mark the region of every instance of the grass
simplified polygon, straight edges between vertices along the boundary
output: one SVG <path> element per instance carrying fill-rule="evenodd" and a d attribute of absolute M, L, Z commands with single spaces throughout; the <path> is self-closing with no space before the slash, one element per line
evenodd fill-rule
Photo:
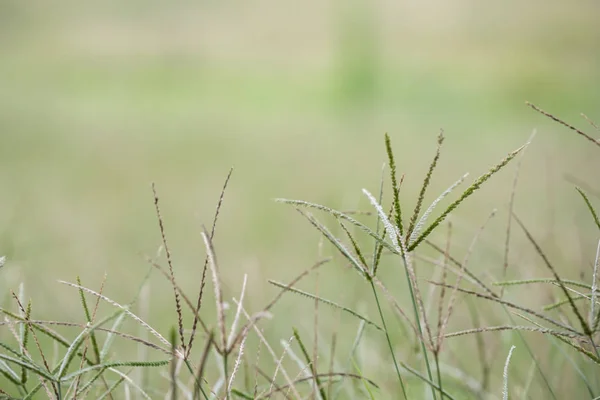
<path fill-rule="evenodd" d="M 504 2 L 501 6 L 480 8 L 475 18 L 470 7 L 414 7 L 398 3 L 337 2 L 296 5 L 270 0 L 249 8 L 231 4 L 157 4 L 133 0 L 129 5 L 76 3 L 49 8 L 22 1 L 0 5 L 0 252 L 0 304 L 8 321 L 0 329 L 1 354 L 12 358 L 0 362 L 0 388 L 19 398 L 39 387 L 32 397 L 101 398 L 430 398 L 595 398 L 598 390 L 596 355 L 584 328 L 596 331 L 598 227 L 597 148 L 593 143 L 600 96 L 593 83 L 598 81 L 597 26 L 591 5 Z M 535 125 L 537 138 L 492 176 L 485 174 L 512 149 L 516 149 Z M 525 98 L 538 105 L 565 119 L 558 124 L 522 104 Z M 401 232 L 395 245 L 374 202 Z M 309 200 L 279 204 L 269 199 L 282 196 Z M 434 144 L 440 125 L 446 129 L 444 144 Z M 465 191 L 478 175 L 488 181 Z M 390 129 L 385 150 L 378 137 Z M 373 203 L 360 189 L 372 193 Z"/>
<path fill-rule="evenodd" d="M 513 209 L 524 149 L 532 145 L 531 140 L 496 163 L 459 194 L 455 193 L 464 176 L 424 208 L 430 183 L 443 159 L 443 137 L 440 133 L 436 152 L 415 197 L 413 212 L 408 213 L 405 203 L 410 194 L 397 175 L 397 163 L 390 135 L 385 136 L 389 180 L 382 176 L 378 197 L 363 189 L 370 211 L 342 212 L 327 206 L 300 200 L 277 199 L 298 211 L 320 235 L 319 256 L 312 266 L 287 283 L 269 280 L 277 291 L 263 307 L 249 301 L 246 292 L 250 276 L 244 273 L 239 291 L 225 286 L 222 275 L 226 268 L 215 243 L 218 221 L 230 199 L 228 192 L 233 170 L 225 177 L 210 230 L 202 227 L 200 234 L 205 256 L 194 282 L 195 298 L 188 295 L 189 283 L 178 278 L 177 261 L 169 244 L 167 224 L 157 185 L 151 186 L 161 245 L 156 257 L 146 257 L 149 267 L 141 285 L 121 279 L 121 284 L 138 288 L 124 305 L 103 293 L 110 280 L 89 286 L 79 277 L 52 290 L 71 292 L 81 310 L 79 319 L 68 311 L 55 319 L 37 317 L 37 304 L 25 295 L 26 282 L 11 296 L 10 307 L 1 307 L 3 332 L 0 338 L 0 395 L 6 398 L 135 398 L 244 399 L 281 398 L 301 399 L 368 398 L 494 399 L 554 397 L 599 398 L 600 326 L 597 280 L 600 249 L 585 249 L 586 259 L 578 279 L 564 276 L 571 266 L 562 264 Z M 461 213 L 478 190 L 492 183 L 498 173 L 516 165 L 513 185 L 507 192 L 509 202 L 505 240 L 494 241 L 495 248 L 484 248 L 478 258 L 497 259 L 497 266 L 487 270 L 473 267 L 473 255 L 481 245 L 481 238 L 496 210 L 489 215 L 470 241 L 461 262 L 457 255 L 455 214 Z M 356 308 L 335 302 L 335 292 L 349 290 L 351 281 L 330 283 L 332 268 L 353 269 L 354 280 L 371 298 Z M 172 303 L 173 324 L 166 335 L 147 321 L 151 313 L 144 309 L 149 297 L 160 298 L 160 304 Z M 598 229 L 597 197 L 576 186 L 586 223 Z M 594 136 L 531 104 L 532 108 L 597 145 Z M 154 272 L 161 274 L 173 294 L 157 288 L 147 293 Z M 279 304 L 290 297 L 297 305 L 291 318 L 281 318 Z M 322 322 L 335 314 L 348 319 L 343 326 L 335 325 L 331 336 L 323 333 L 333 325 Z M 298 286 L 310 277 L 314 277 L 314 294 Z M 524 238 L 515 249 L 513 223 L 521 230 Z M 10 270 L 10 259 L 0 258 L 0 274 Z M 206 286 L 212 286 L 212 304 L 207 298 Z M 444 206 L 443 198 L 454 195 L 455 200 Z M 559 373 L 552 367 L 558 362 L 565 364 Z M 537 258 L 525 256 L 525 244 Z M 524 261 L 541 268 L 521 268 Z M 137 348 L 137 359 L 127 348 Z M 320 257 L 331 249 L 333 257 Z M 540 284 L 545 290 L 530 290 Z M 277 338 L 277 329 L 287 333 Z M 541 311 L 537 305 L 549 302 Z M 283 348 L 278 354 L 277 339 Z"/>

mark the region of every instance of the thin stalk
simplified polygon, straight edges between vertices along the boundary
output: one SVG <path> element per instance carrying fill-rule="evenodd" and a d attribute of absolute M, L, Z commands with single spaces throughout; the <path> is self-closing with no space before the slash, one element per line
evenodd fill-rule
<path fill-rule="evenodd" d="M 408 249 L 398 228 L 394 227 L 378 202 L 366 189 L 363 189 L 363 193 L 367 196 L 372 204 L 376 209 L 387 230 L 394 247 L 397 252 L 402 258 L 409 289 L 411 301 L 413 306 L 413 311 L 415 315 L 415 321 L 418 327 L 419 336 L 424 357 L 429 379 L 432 383 L 433 381 L 431 370 L 428 357 L 417 305 L 417 300 L 413 284 L 416 285 L 416 277 L 411 280 L 411 271 L 414 273 L 411 268 L 407 255 Z M 435 385 L 431 385 L 432 393 L 434 400 L 437 399 L 435 389 Z"/>
<path fill-rule="evenodd" d="M 405 263 L 405 271 L 408 283 L 410 296 L 417 327 L 418 329 L 421 340 L 420 341 L 422 349 L 428 375 L 429 380 L 433 383 L 433 378 L 425 344 L 425 341 L 422 328 L 415 296 L 412 282 L 411 281 L 408 269 L 406 266 L 406 261 L 404 253 L 403 253 L 402 257 Z M 435 394 L 435 390 L 434 386 L 431 386 L 433 396 L 434 400 L 437 398 Z"/>
<path fill-rule="evenodd" d="M 441 375 L 441 371 L 439 361 L 439 351 L 435 351 L 434 354 L 435 361 L 436 367 L 437 377 L 440 394 L 443 397 L 444 390 L 443 389 Z"/>
<path fill-rule="evenodd" d="M 374 296 L 376 301 L 377 307 L 382 323 L 386 338 L 394 364 L 394 365 L 399 382 L 400 383 L 404 399 L 408 399 L 405 386 L 400 371 L 393 348 L 387 327 L 384 315 L 383 314 L 378 296 L 372 279 L 369 279 Z"/>
<path fill-rule="evenodd" d="M 230 393 L 228 381 L 228 354 L 226 350 L 223 353 L 223 360 L 224 380 L 226 399 L 229 400 L 230 398 Z"/>

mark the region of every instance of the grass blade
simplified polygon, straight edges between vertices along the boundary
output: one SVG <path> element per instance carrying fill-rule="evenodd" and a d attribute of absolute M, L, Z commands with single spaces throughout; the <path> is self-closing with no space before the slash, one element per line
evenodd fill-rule
<path fill-rule="evenodd" d="M 311 370 L 313 375 L 313 378 L 322 400 L 328 400 L 324 389 L 321 383 L 317 370 L 316 364 L 317 360 L 312 360 L 305 346 L 300 337 L 298 330 L 295 328 L 293 328 L 293 332 L 294 336 L 297 341 L 304 356 L 306 360 L 308 366 L 312 366 Z"/>
<path fill-rule="evenodd" d="M 416 370 L 412 368 L 404 363 L 402 363 L 402 367 L 411 373 L 424 382 L 433 389 L 442 393 L 442 396 L 450 400 L 454 400 L 454 397 L 452 396 L 447 392 L 441 388 L 434 382 L 430 379 L 429 379 Z"/>
<path fill-rule="evenodd" d="M 600 230 L 600 220 L 599 220 L 597 212 L 595 210 L 586 194 L 578 187 L 576 187 L 576 189 L 582 197 L 586 204 L 592 216 L 595 223 L 599 230 Z"/>

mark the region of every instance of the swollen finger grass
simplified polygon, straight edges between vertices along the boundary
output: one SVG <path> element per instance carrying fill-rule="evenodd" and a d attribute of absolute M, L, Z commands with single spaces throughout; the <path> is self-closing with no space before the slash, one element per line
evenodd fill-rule
<path fill-rule="evenodd" d="M 226 306 L 228 276 L 217 262 L 215 227 L 231 172 L 227 176 L 215 211 L 212 228 L 201 232 L 203 254 L 194 278 L 198 297 L 191 300 L 181 289 L 191 282 L 176 282 L 174 264 L 155 190 L 154 197 L 161 247 L 167 258 L 161 267 L 158 256 L 146 259 L 150 265 L 138 292 L 129 303 L 118 303 L 104 294 L 104 280 L 97 291 L 84 287 L 78 276 L 75 284 L 62 282 L 77 289 L 82 312 L 78 321 L 52 321 L 48 318 L 33 319 L 32 301 L 25 298 L 23 287 L 13 297 L 17 305 L 15 312 L 0 308 L 5 320 L 0 323 L 9 340 L 0 339 L 0 396 L 29 399 L 42 397 L 62 399 L 91 398 L 115 399 L 134 394 L 137 398 L 243 399 L 282 398 L 291 399 L 380 398 L 420 398 L 426 396 L 435 400 L 494 397 L 490 393 L 521 393 L 523 398 L 563 398 L 566 392 L 562 382 L 574 377 L 579 385 L 569 396 L 598 397 L 598 349 L 600 312 L 597 283 L 600 253 L 600 241 L 593 264 L 592 283 L 585 279 L 589 272 L 582 269 L 579 280 L 564 279 L 523 225 L 526 236 L 552 273 L 549 278 L 531 278 L 532 264 L 521 264 L 505 276 L 515 237 L 511 236 L 519 162 L 510 194 L 507 233 L 498 249 L 483 254 L 475 248 L 486 224 L 481 225 L 470 244 L 461 241 L 461 226 L 453 219 L 452 236 L 449 229 L 445 245 L 438 246 L 429 239 L 459 206 L 526 147 L 530 142 L 510 154 L 477 179 L 434 219 L 433 214 L 466 178 L 465 174 L 425 207 L 435 170 L 440 169 L 442 136 L 438 136 L 438 146 L 414 199 L 415 207 L 407 215 L 400 201 L 400 189 L 405 175 L 398 171 L 389 135 L 385 136 L 385 147 L 390 174 L 379 182 L 377 197 L 363 190 L 377 212 L 341 212 L 323 205 L 297 200 L 276 200 L 293 206 L 319 233 L 320 243 L 328 242 L 367 284 L 374 300 L 361 312 L 329 300 L 317 275 L 315 291 L 302 291 L 297 283 L 330 259 L 322 259 L 287 284 L 274 280 L 267 281 L 279 290 L 261 311 L 249 313 L 244 309 L 252 295 L 254 277 L 239 273 L 242 289 L 231 311 Z M 295 326 L 315 325 L 312 353 L 296 329 L 291 340 L 278 339 L 284 350 L 276 355 L 269 342 L 280 329 L 263 329 L 264 320 L 279 317 L 275 306 L 284 295 L 307 297 L 314 305 L 312 321 L 300 312 L 293 316 Z M 165 335 L 148 321 L 153 317 L 149 304 L 152 299 L 162 298 L 162 294 L 150 293 L 150 275 L 156 268 L 165 277 L 175 298 L 171 335 Z M 321 305 L 333 307 L 336 315 L 351 314 L 359 329 L 352 344 L 343 339 L 348 326 L 336 326 L 328 344 L 319 323 L 327 311 Z M 519 359 L 528 358 L 532 365 L 527 374 L 519 363 L 510 364 L 510 388 L 508 346 L 498 346 L 491 335 L 509 331 L 508 339 L 521 339 Z M 546 364 L 541 341 L 528 345 L 529 336 L 548 338 L 553 346 L 548 356 L 559 365 L 567 359 L 574 373 L 562 380 L 553 379 L 553 365 Z M 476 341 L 482 379 L 462 364 L 460 340 L 447 340 L 459 336 Z M 582 180 L 572 179 L 589 212 L 591 225 L 600 227 L 594 201 L 597 191 Z M 527 306 L 517 300 L 525 290 L 528 298 L 551 285 L 559 287 L 559 297 Z M 205 286 L 213 284 L 216 311 L 211 320 L 202 304 Z M 465 329 L 459 316 L 462 296 L 467 298 L 474 329 Z M 119 360 L 121 345 L 138 347 L 139 360 Z M 342 229 L 336 231 L 307 210 L 329 214 Z M 431 285 L 428 298 L 422 297 L 423 285 L 439 277 L 441 288 Z M 404 269 L 407 287 L 397 285 L 398 268 Z M 126 333 L 128 317 L 135 320 L 136 335 Z M 156 367 L 164 379 L 161 387 L 151 375 Z M 259 361 L 260 349 L 264 347 L 272 359 Z M 99 306 L 103 301 L 113 307 L 107 316 Z M 373 309 L 378 315 L 378 321 L 369 319 Z M 183 324 L 191 311 L 190 328 Z M 491 312 L 500 305 L 505 314 Z M 529 325 L 515 322 L 515 318 L 525 319 Z M 321 354 L 328 354 L 326 370 Z M 430 276 L 428 265 L 438 268 Z M 363 375 L 376 375 L 376 383 Z M 414 264 L 424 260 L 426 269 Z M 192 352 L 192 343 L 201 344 Z M 0 256 L 0 269 L 6 260 Z M 256 362 L 249 363 L 246 353 Z M 251 353 L 258 339 L 258 349 Z M 500 287 L 497 294 L 492 285 Z"/>
<path fill-rule="evenodd" d="M 405 233 L 402 221 L 402 209 L 399 198 L 399 185 L 396 176 L 396 165 L 389 135 L 386 134 L 385 139 L 393 191 L 392 208 L 392 219 L 383 211 L 381 204 L 383 189 L 380 187 L 380 198 L 378 202 L 368 191 L 363 190 L 377 211 L 377 224 L 383 222 L 384 234 L 389 236 L 390 243 L 377 232 L 346 214 L 318 204 L 297 200 L 278 199 L 278 201 L 292 205 L 320 209 L 340 220 L 348 221 L 375 240 L 375 247 L 372 266 L 369 266 L 357 241 L 342 223 L 342 228 L 346 233 L 352 246 L 352 252 L 322 224 L 311 215 L 300 212 L 348 260 L 353 267 L 371 283 L 378 307 L 380 307 L 370 271 L 376 271 L 380 258 L 381 250 L 385 248 L 402 258 L 407 276 L 410 297 L 413 304 L 416 326 L 422 347 L 429 382 L 434 382 L 427 356 L 427 340 L 432 351 L 441 347 L 442 334 L 441 327 L 446 325 L 450 312 L 445 317 L 439 316 L 437 346 L 433 345 L 433 336 L 431 332 L 410 259 L 409 253 L 415 250 L 441 223 L 447 216 L 495 174 L 510 162 L 527 144 L 510 153 L 507 157 L 479 178 L 445 209 L 439 217 L 423 231 L 423 227 L 436 206 L 465 179 L 466 175 L 461 178 L 435 200 L 419 219 L 422 204 L 433 173 L 438 163 L 443 136 L 438 136 L 438 149 L 426 175 L 416 205 Z M 405 396 L 405 390 L 383 315 L 380 310 L 383 327 L 387 337 L 400 385 Z M 464 274 L 478 283 L 495 298 L 495 294 L 462 264 L 458 264 L 460 268 L 460 277 Z M 434 398 L 438 392 L 443 396 L 442 378 L 437 376 L 438 384 L 431 387 Z M 453 299 L 457 290 L 457 285 L 453 287 Z M 323 300 L 314 296 L 309 296 L 317 301 Z M 423 332 L 423 326 L 427 333 Z"/>
<path fill-rule="evenodd" d="M 512 152 L 498 164 L 490 169 L 488 172 L 481 176 L 472 183 L 470 187 L 465 190 L 459 198 L 449 205 L 443 213 L 412 243 L 408 246 L 408 250 L 411 251 L 417 248 L 419 244 L 431 234 L 441 222 L 445 220 L 447 216 L 484 184 L 488 180 L 505 166 L 529 144 L 527 143 Z"/>

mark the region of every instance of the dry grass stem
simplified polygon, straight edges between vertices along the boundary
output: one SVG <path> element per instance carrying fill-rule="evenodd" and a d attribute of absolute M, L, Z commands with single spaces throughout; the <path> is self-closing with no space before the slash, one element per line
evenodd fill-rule
<path fill-rule="evenodd" d="M 438 303 L 438 314 L 437 329 L 438 333 L 435 346 L 434 347 L 434 352 L 436 355 L 440 352 L 442 343 L 443 333 L 443 323 L 446 323 L 444 316 L 443 309 L 446 287 L 441 285 L 440 290 L 440 295 Z M 449 255 L 450 251 L 452 230 L 452 224 L 450 221 L 448 224 L 448 230 L 446 243 L 446 247 L 444 255 L 444 265 L 442 269 L 442 283 L 446 284 L 447 274 L 447 268 Z"/>
<path fill-rule="evenodd" d="M 458 269 L 461 273 L 464 272 L 468 276 L 470 281 L 478 286 L 486 292 L 491 296 L 495 298 L 499 297 L 496 293 L 489 288 L 486 284 L 464 265 L 451 256 L 449 256 L 449 261 L 459 268 Z M 426 243 L 432 248 L 442 255 L 444 254 L 444 250 L 432 242 L 427 240 L 426 239 Z"/>
<path fill-rule="evenodd" d="M 221 352 L 227 352 L 227 340 L 225 320 L 225 315 L 223 298 L 219 273 L 216 257 L 212 243 L 205 229 L 202 233 L 202 237 L 206 247 L 209 260 L 209 264 L 211 272 L 214 291 L 217 314 L 217 318 L 221 339 L 221 346 L 219 350 Z"/>
<path fill-rule="evenodd" d="M 271 383 L 268 392 L 270 392 L 273 390 L 276 380 L 279 371 L 282 367 L 283 360 L 285 356 L 290 348 L 291 344 L 294 339 L 294 335 L 292 335 L 285 345 L 283 347 L 283 351 L 276 364 L 274 374 L 273 372 L 273 377 L 270 379 Z"/>
<path fill-rule="evenodd" d="M 227 341 L 227 347 L 228 351 L 232 350 L 231 346 L 233 345 L 235 334 L 237 327 L 241 314 L 241 310 L 244 299 L 246 289 L 247 281 L 247 274 L 244 274 L 244 276 L 240 298 L 234 319 L 232 324 L 230 328 L 230 332 Z"/>
<path fill-rule="evenodd" d="M 278 359 L 274 351 L 258 327 L 253 323 L 251 323 L 252 319 L 242 306 L 242 311 L 245 316 L 248 320 L 250 325 L 254 330 L 258 337 L 265 347 L 271 356 L 274 362 L 277 363 Z M 282 374 L 290 387 L 291 390 L 297 400 L 301 400 L 302 396 L 299 394 L 286 370 L 282 365 L 280 369 Z"/>
<path fill-rule="evenodd" d="M 208 335 L 210 331 L 203 320 L 199 315 L 199 311 L 197 312 L 190 299 L 183 291 L 175 281 L 175 288 L 181 296 L 188 307 L 191 311 L 195 313 L 197 320 L 202 328 L 204 333 Z M 146 256 L 145 258 L 147 262 L 160 272 L 166 279 L 170 280 L 168 272 L 161 266 L 150 258 Z M 190 335 L 190 338 L 195 337 L 195 332 L 192 328 L 192 332 L 194 335 Z M 191 348 L 188 344 L 188 355 Z"/>
<path fill-rule="evenodd" d="M 569 124 L 555 116 L 543 110 L 531 103 L 526 102 L 527 105 L 538 112 L 566 127 L 570 129 L 597 145 L 600 146 L 600 140 L 595 139 L 589 135 Z"/>
<path fill-rule="evenodd" d="M 204 260 L 201 278 L 196 307 L 190 309 L 194 309 L 194 319 L 192 324 L 192 328 L 188 344 L 188 352 L 190 352 L 192 347 L 196 332 L 198 322 L 200 322 L 205 332 L 207 332 L 207 328 L 202 321 L 199 313 L 201 308 L 204 289 L 206 281 L 206 274 L 208 267 L 208 263 L 209 259 L 207 254 Z M 215 231 L 218 218 L 223 202 L 225 193 L 234 168 L 231 168 L 228 173 L 221 191 L 215 212 L 213 219 L 213 222 L 209 239 L 214 240 Z"/>
<path fill-rule="evenodd" d="M 154 182 L 152 185 L 152 189 L 156 214 L 158 219 L 160 232 L 166 255 L 167 262 L 169 267 L 169 277 L 173 288 L 175 299 L 176 310 L 178 321 L 178 326 L 181 345 L 184 355 L 187 355 L 184 333 L 182 312 L 179 294 L 176 288 L 176 281 L 175 279 L 171 253 L 167 242 L 163 219 L 160 211 L 159 200 Z"/>
<path fill-rule="evenodd" d="M 581 113 L 581 115 L 591 126 L 595 128 L 595 129 L 600 131 L 600 126 L 599 126 L 586 115 L 587 114 Z"/>

